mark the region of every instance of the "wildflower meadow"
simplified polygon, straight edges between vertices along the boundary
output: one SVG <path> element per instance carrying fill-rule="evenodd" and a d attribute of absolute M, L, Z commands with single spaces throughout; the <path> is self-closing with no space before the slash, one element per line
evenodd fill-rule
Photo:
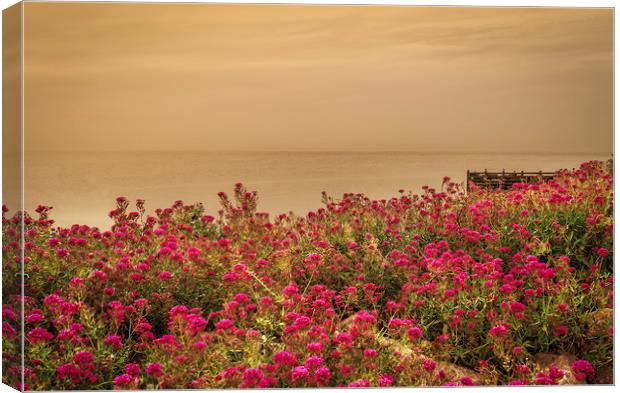
<path fill-rule="evenodd" d="M 323 194 L 324 207 L 303 215 L 283 214 L 273 217 L 257 211 L 258 195 L 237 183 L 231 196 L 220 192 L 221 211 L 209 214 L 203 205 L 177 203 L 148 215 L 145 201 L 117 198 L 110 229 L 85 226 L 56 227 L 47 205 L 23 214 L 23 234 L 20 225 L 22 215 L 3 208 L 3 383 L 29 390 L 114 389 L 349 387 L 590 384 L 612 382 L 613 316 L 613 175 L 611 162 L 592 162 L 573 170 L 560 170 L 552 181 L 513 185 L 511 190 L 465 189 L 446 177 L 440 190 L 425 187 L 419 196 L 402 190 L 389 200 L 373 200 L 362 194 L 346 194 L 337 199 Z M 20 288 L 22 234 L 24 239 L 24 297 Z M 25 342 L 24 369 L 21 365 L 21 339 Z M 22 301 L 24 333 L 21 337 Z"/>

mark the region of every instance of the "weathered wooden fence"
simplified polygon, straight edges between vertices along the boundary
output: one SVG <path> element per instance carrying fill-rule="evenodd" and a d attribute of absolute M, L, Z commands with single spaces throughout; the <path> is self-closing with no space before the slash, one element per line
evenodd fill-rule
<path fill-rule="evenodd" d="M 555 176 L 555 172 L 546 172 L 540 171 L 536 172 L 516 171 L 508 172 L 504 171 L 498 172 L 490 172 L 486 170 L 483 172 L 467 170 L 467 191 L 470 191 L 470 184 L 474 184 L 479 187 L 483 188 L 500 189 L 510 189 L 513 183 L 534 183 L 543 180 L 547 180 L 551 179 Z"/>

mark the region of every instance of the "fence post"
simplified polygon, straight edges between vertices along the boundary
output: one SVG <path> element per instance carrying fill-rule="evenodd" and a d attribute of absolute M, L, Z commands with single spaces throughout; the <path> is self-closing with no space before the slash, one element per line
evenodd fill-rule
<path fill-rule="evenodd" d="M 470 170 L 467 170 L 466 185 L 466 191 L 469 192 L 470 190 L 469 181 L 470 183 Z"/>

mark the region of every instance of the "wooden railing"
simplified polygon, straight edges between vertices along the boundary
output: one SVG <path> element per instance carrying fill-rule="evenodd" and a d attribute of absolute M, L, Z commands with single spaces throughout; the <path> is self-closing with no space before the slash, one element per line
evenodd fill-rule
<path fill-rule="evenodd" d="M 556 172 L 546 172 L 540 171 L 536 172 L 516 171 L 509 172 L 505 171 L 497 172 L 490 172 L 486 170 L 483 172 L 467 170 L 467 191 L 469 191 L 472 183 L 481 188 L 502 189 L 510 189 L 514 183 L 534 183 L 543 180 L 549 180 L 554 178 Z"/>

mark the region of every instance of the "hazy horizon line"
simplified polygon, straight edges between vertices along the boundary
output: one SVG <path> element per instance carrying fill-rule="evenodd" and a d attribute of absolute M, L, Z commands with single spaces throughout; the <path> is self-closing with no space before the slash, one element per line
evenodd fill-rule
<path fill-rule="evenodd" d="M 288 150 L 78 150 L 32 150 L 24 154 L 26 156 L 30 154 L 81 154 L 104 153 L 117 154 L 129 153 L 134 154 L 139 153 L 158 154 L 199 154 L 203 153 L 210 154 L 284 154 L 288 153 L 303 154 L 424 154 L 428 155 L 439 154 L 458 154 L 462 155 L 479 154 L 489 154 L 498 155 L 502 154 L 511 155 L 527 154 L 548 155 L 614 155 L 613 149 L 610 151 L 507 151 L 452 151 L 448 150 L 438 151 L 396 150 L 299 150 L 292 149 Z"/>

